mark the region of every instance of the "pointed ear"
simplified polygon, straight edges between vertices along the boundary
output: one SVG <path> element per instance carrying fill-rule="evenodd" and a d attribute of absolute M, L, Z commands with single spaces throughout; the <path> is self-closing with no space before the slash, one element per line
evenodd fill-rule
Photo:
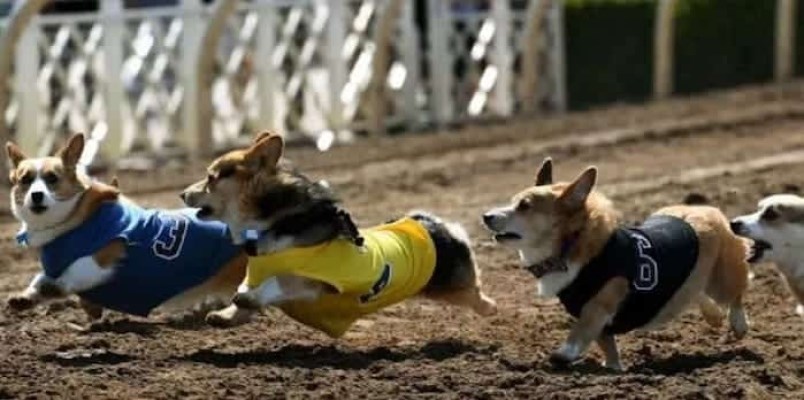
<path fill-rule="evenodd" d="M 281 136 L 277 135 L 271 135 L 262 139 L 253 145 L 248 151 L 245 156 L 245 160 L 248 167 L 255 170 L 266 168 L 275 168 L 283 153 L 284 142 Z"/>
<path fill-rule="evenodd" d="M 268 131 L 264 131 L 256 136 L 253 141 L 252 143 L 255 144 L 266 138 L 274 135 L 272 132 Z"/>
<path fill-rule="evenodd" d="M 535 186 L 549 185 L 553 183 L 553 167 L 552 158 L 548 157 L 544 159 L 544 160 L 540 168 L 537 173 L 535 182 Z"/>
<path fill-rule="evenodd" d="M 74 134 L 68 141 L 62 149 L 57 152 L 57 156 L 61 158 L 65 166 L 72 167 L 77 165 L 83 152 L 85 143 L 85 139 L 83 134 Z"/>
<path fill-rule="evenodd" d="M 564 209 L 568 211 L 575 211 L 581 209 L 585 204 L 587 198 L 593 189 L 595 185 L 597 177 L 597 169 L 594 167 L 589 167 L 576 178 L 564 191 L 558 198 L 558 204 Z"/>
<path fill-rule="evenodd" d="M 21 162 L 27 158 L 26 156 L 17 145 L 11 142 L 7 142 L 6 145 L 7 158 L 13 167 L 16 168 L 19 164 Z"/>
<path fill-rule="evenodd" d="M 119 189 L 119 180 L 117 176 L 115 174 L 112 179 L 110 183 L 111 186 Z"/>

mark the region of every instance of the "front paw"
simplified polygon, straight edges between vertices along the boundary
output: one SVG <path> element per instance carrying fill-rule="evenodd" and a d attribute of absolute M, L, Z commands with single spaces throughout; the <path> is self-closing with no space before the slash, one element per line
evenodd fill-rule
<path fill-rule="evenodd" d="M 232 303 L 241 309 L 252 310 L 256 310 L 261 308 L 261 306 L 257 300 L 253 296 L 246 292 L 247 293 L 239 293 L 235 294 L 232 300 Z"/>
<path fill-rule="evenodd" d="M 22 311 L 27 310 L 32 308 L 36 305 L 37 301 L 33 297 L 28 295 L 23 294 L 21 295 L 15 295 L 11 297 L 7 300 L 7 307 L 14 311 Z"/>
<path fill-rule="evenodd" d="M 244 324 L 251 321 L 252 311 L 239 308 L 235 305 L 232 305 L 224 309 L 210 312 L 207 314 L 205 319 L 206 323 L 214 327 L 223 328 L 228 328 Z"/>
<path fill-rule="evenodd" d="M 64 297 L 66 294 L 64 290 L 56 284 L 51 282 L 44 282 L 39 285 L 38 291 L 40 295 L 46 298 L 57 298 Z"/>
<path fill-rule="evenodd" d="M 555 366 L 560 367 L 565 367 L 570 365 L 576 362 L 580 359 L 580 355 L 578 349 L 577 351 L 577 346 L 565 343 L 556 351 L 551 354 L 549 359 L 551 363 Z"/>

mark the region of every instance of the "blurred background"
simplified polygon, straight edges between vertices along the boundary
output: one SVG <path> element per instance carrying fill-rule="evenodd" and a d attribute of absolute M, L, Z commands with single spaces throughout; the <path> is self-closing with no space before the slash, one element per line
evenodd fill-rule
<path fill-rule="evenodd" d="M 9 84 L 0 90 L 0 110 L 4 110 L 0 137 L 18 141 L 29 153 L 46 154 L 73 132 L 86 132 L 92 140 L 84 161 L 99 167 L 150 168 L 168 160 L 203 157 L 246 143 L 253 134 L 268 129 L 284 134 L 291 143 L 311 144 L 322 150 L 363 137 L 433 129 L 519 117 L 536 117 L 621 102 L 637 102 L 753 83 L 783 81 L 804 74 L 804 40 L 799 40 L 804 22 L 804 7 L 795 7 L 796 0 L 341 0 L 0 0 L 1 51 L 0 79 Z"/>

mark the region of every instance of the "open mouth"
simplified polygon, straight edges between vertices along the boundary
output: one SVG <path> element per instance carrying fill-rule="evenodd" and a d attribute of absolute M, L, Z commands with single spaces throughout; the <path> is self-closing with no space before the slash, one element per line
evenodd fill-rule
<path fill-rule="evenodd" d="M 754 243 L 752 247 L 752 254 L 747 261 L 752 263 L 761 260 L 765 252 L 772 249 L 772 245 L 766 241 L 760 240 L 754 240 Z"/>
<path fill-rule="evenodd" d="M 521 235 L 511 232 L 505 232 L 501 233 L 498 233 L 494 234 L 494 239 L 499 242 L 506 241 L 517 240 L 522 239 Z"/>
<path fill-rule="evenodd" d="M 41 205 L 33 205 L 29 207 L 30 211 L 38 215 L 43 213 L 48 210 L 47 206 Z"/>
<path fill-rule="evenodd" d="M 201 218 L 205 218 L 209 217 L 214 214 L 214 210 L 212 207 L 208 206 L 203 206 L 196 213 L 197 217 Z"/>

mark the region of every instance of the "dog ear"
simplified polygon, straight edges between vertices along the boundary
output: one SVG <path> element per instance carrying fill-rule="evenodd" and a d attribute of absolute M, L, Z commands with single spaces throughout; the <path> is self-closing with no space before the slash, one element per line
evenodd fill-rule
<path fill-rule="evenodd" d="M 565 211 L 575 211 L 584 207 L 587 197 L 591 192 L 595 185 L 597 177 L 597 167 L 589 167 L 576 178 L 562 193 L 558 199 L 558 203 Z"/>
<path fill-rule="evenodd" d="M 551 157 L 546 157 L 537 173 L 535 182 L 535 186 L 549 185 L 553 183 L 553 165 Z"/>
<path fill-rule="evenodd" d="M 21 162 L 27 158 L 26 156 L 17 145 L 11 142 L 7 142 L 6 145 L 7 158 L 13 167 L 16 168 L 19 164 Z"/>
<path fill-rule="evenodd" d="M 65 145 L 64 147 L 57 152 L 57 156 L 61 158 L 65 166 L 70 167 L 75 167 L 78 163 L 83 153 L 85 142 L 84 135 L 79 133 L 72 136 Z"/>
<path fill-rule="evenodd" d="M 266 168 L 275 168 L 283 154 L 284 142 L 281 136 L 277 135 L 269 135 L 256 143 L 249 149 L 245 156 L 245 160 L 248 167 L 255 170 Z"/>
<path fill-rule="evenodd" d="M 118 189 L 120 188 L 118 176 L 114 175 L 110 183 L 111 186 Z"/>
<path fill-rule="evenodd" d="M 264 131 L 256 136 L 253 141 L 252 143 L 255 144 L 266 138 L 274 135 L 274 133 L 270 131 Z"/>

